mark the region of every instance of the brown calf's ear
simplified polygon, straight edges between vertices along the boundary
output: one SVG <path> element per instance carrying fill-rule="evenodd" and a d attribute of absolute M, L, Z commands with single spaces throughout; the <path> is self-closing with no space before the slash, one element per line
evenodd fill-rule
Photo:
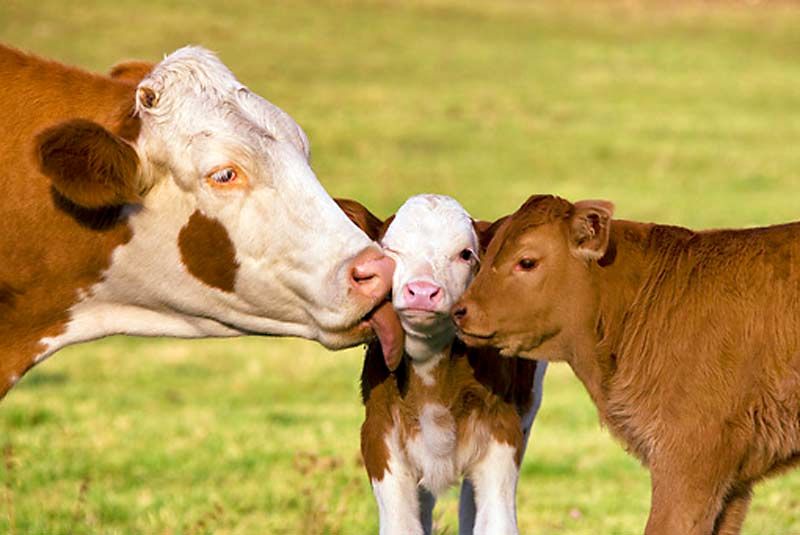
<path fill-rule="evenodd" d="M 378 240 L 380 236 L 383 222 L 368 210 L 368 209 L 358 202 L 350 199 L 337 199 L 335 201 L 343 211 L 351 220 L 355 224 L 373 240 Z"/>
<path fill-rule="evenodd" d="M 586 200 L 574 203 L 574 212 L 570 220 L 572 248 L 576 253 L 589 259 L 598 260 L 603 257 L 608 246 L 611 220 L 615 206 L 611 202 L 600 200 Z"/>
<path fill-rule="evenodd" d="M 128 60 L 116 64 L 110 69 L 109 76 L 112 78 L 129 82 L 135 85 L 139 84 L 145 76 L 151 72 L 155 65 L 155 63 L 139 60 Z"/>
<path fill-rule="evenodd" d="M 478 237 L 480 250 L 481 253 L 485 252 L 488 248 L 489 244 L 499 228 L 508 218 L 510 216 L 504 216 L 493 222 L 481 220 L 473 220 L 473 226 Z"/>
<path fill-rule="evenodd" d="M 137 185 L 139 160 L 135 151 L 130 145 L 101 126 L 88 120 L 76 119 L 58 125 L 44 131 L 37 136 L 36 144 L 41 171 L 50 178 L 56 191 L 74 204 L 87 208 L 96 208 L 140 202 L 140 197 Z"/>

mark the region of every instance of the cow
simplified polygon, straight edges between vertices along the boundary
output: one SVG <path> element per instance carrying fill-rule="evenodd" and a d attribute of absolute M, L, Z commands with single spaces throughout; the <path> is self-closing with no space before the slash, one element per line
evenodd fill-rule
<path fill-rule="evenodd" d="M 460 204 L 451 197 L 426 194 L 412 197 L 384 224 L 370 214 L 358 215 L 358 206 L 344 205 L 345 211 L 371 235 L 381 234 L 384 251 L 395 260 L 393 303 L 405 332 L 403 361 L 385 358 L 379 344 L 372 343 L 366 352 L 361 380 L 365 417 L 361 432 L 362 457 L 377 500 L 381 534 L 413 535 L 432 532 L 432 511 L 438 495 L 465 476 L 461 491 L 459 513 L 459 533 L 508 534 L 517 532 L 515 499 L 519 468 L 542 394 L 542 385 L 546 364 L 528 360 L 502 358 L 493 349 L 468 349 L 455 338 L 455 329 L 449 314 L 451 306 L 465 290 L 478 267 L 479 241 L 476 228 L 488 230 L 486 222 L 474 222 Z"/>
<path fill-rule="evenodd" d="M 497 229 L 477 277 L 452 312 L 461 338 L 471 347 L 495 346 L 506 356 L 566 361 L 589 392 L 603 422 L 650 471 L 652 487 L 651 508 L 645 534 L 728 535 L 740 533 L 755 482 L 794 466 L 800 459 L 800 223 L 748 229 L 695 231 L 680 227 L 612 219 L 614 205 L 605 201 L 570 202 L 554 196 L 534 195 Z"/>
<path fill-rule="evenodd" d="M 309 141 L 301 128 L 288 114 L 245 87 L 215 55 L 200 47 L 181 48 L 155 65 L 130 61 L 115 68 L 110 76 L 98 75 L 0 45 L 0 102 L 2 189 L 0 201 L 0 397 L 4 396 L 27 370 L 64 346 L 115 334 L 186 337 L 222 337 L 244 335 L 291 335 L 319 341 L 330 349 L 362 344 L 377 334 L 388 353 L 402 351 L 402 331 L 387 299 L 394 262 L 344 215 L 317 180 L 309 163 Z"/>

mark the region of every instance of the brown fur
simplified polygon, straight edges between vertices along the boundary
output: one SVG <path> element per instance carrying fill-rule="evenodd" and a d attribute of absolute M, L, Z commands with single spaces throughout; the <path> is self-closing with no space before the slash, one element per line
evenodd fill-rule
<path fill-rule="evenodd" d="M 0 87 L 0 122 L 4 140 L 0 147 L 0 165 L 8 171 L 2 175 L 3 196 L 0 200 L 0 258 L 5 259 L 0 264 L 0 398 L 32 366 L 34 357 L 42 351 L 41 338 L 60 334 L 67 319 L 67 310 L 76 302 L 79 289 L 84 289 L 99 281 L 101 274 L 109 265 L 112 250 L 131 239 L 131 230 L 119 217 L 119 209 L 79 207 L 53 191 L 53 181 L 39 168 L 37 135 L 62 123 L 80 118 L 85 122 L 91 121 L 126 139 L 136 139 L 139 123 L 132 115 L 134 86 L 125 81 L 117 81 L 29 55 L 7 47 L 0 47 L 0 73 L 5 81 Z M 71 190 L 79 197 L 78 188 L 73 185 Z"/>
<path fill-rule="evenodd" d="M 530 199 L 495 235 L 476 280 L 453 311 L 467 344 L 499 346 L 503 353 L 566 360 L 589 391 L 603 421 L 651 471 L 653 496 L 646 534 L 739 534 L 755 481 L 796 464 L 800 454 L 800 223 L 753 229 L 697 232 L 677 227 L 610 220 L 610 204 L 590 201 L 573 205 L 559 198 L 541 196 Z M 536 269 L 520 271 L 519 259 L 529 256 L 537 258 Z"/>
<path fill-rule="evenodd" d="M 407 357 L 395 373 L 390 373 L 384 362 L 379 344 L 373 343 L 368 347 L 362 372 L 361 387 L 366 416 L 361 431 L 361 447 L 366 469 L 370 479 L 381 481 L 388 466 L 388 453 L 386 437 L 394 425 L 399 428 L 401 444 L 412 439 L 419 431 L 419 413 L 427 403 L 439 404 L 447 408 L 456 424 L 457 442 L 462 443 L 479 427 L 483 427 L 489 436 L 516 449 L 516 462 L 521 462 L 523 439 L 521 416 L 525 414 L 533 402 L 532 391 L 537 362 L 529 360 L 501 358 L 492 348 L 468 349 L 457 340 L 450 349 L 450 355 L 439 363 L 431 373 L 434 383 L 430 387 L 415 373 Z"/>
<path fill-rule="evenodd" d="M 89 208 L 95 208 L 140 202 L 140 197 L 136 187 L 136 178 L 138 170 L 138 158 L 134 149 L 120 138 L 113 135 L 96 123 L 81 119 L 74 119 L 48 129 L 37 136 L 36 141 L 38 147 L 40 168 L 51 180 L 54 187 L 60 194 L 75 204 Z"/>
<path fill-rule="evenodd" d="M 350 199 L 338 198 L 335 201 L 346 215 L 373 240 L 377 240 L 383 233 L 385 226 L 382 221 L 365 207 L 356 201 Z"/>
<path fill-rule="evenodd" d="M 209 286 L 228 292 L 234 292 L 236 274 L 239 266 L 237 260 L 234 246 L 224 226 L 218 220 L 207 217 L 198 210 L 193 213 L 186 224 L 181 230 L 179 236 L 179 246 L 182 261 L 191 274 Z M 214 255 L 210 255 L 209 251 L 214 251 Z"/>

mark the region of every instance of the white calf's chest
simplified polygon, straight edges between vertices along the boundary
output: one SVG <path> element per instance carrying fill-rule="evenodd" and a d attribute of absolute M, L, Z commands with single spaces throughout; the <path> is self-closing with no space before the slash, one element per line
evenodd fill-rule
<path fill-rule="evenodd" d="M 435 495 L 445 490 L 450 486 L 457 482 L 459 474 L 457 463 L 457 437 L 455 421 L 447 408 L 437 403 L 428 403 L 423 406 L 418 415 L 419 428 L 418 433 L 405 443 L 405 451 L 409 461 L 413 468 L 417 473 L 420 483 Z"/>

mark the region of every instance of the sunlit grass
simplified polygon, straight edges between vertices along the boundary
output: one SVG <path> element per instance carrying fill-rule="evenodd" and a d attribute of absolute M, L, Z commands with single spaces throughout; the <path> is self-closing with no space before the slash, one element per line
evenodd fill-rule
<path fill-rule="evenodd" d="M 232 0 L 223 3 L 110 1 L 7 0 L 0 5 L 0 40 L 99 71 L 126 57 L 153 59 L 189 42 L 216 49 L 239 78 L 295 116 L 311 136 L 315 170 L 332 194 L 358 198 L 381 215 L 389 214 L 408 196 L 425 190 L 453 194 L 477 217 L 489 219 L 514 210 L 532 192 L 556 192 L 573 199 L 604 197 L 615 201 L 620 216 L 703 227 L 764 224 L 800 218 L 800 119 L 800 13 L 784 2 L 772 7 L 723 2 L 708 4 L 652 2 L 460 2 L 455 0 L 283 2 Z M 368 533 L 377 531 L 377 514 L 358 454 L 360 349 L 333 354 L 307 342 L 272 339 L 185 342 L 117 338 L 65 350 L 30 373 L 0 405 L 0 533 L 242 533 Z M 625 534 L 642 532 L 649 504 L 648 474 L 598 424 L 595 410 L 567 367 L 550 368 L 544 403 L 523 468 L 518 496 L 522 533 Z M 752 535 L 800 533 L 800 475 L 791 474 L 758 487 L 745 532 Z M 453 493 L 439 504 L 439 531 L 454 534 L 457 505 Z"/>

